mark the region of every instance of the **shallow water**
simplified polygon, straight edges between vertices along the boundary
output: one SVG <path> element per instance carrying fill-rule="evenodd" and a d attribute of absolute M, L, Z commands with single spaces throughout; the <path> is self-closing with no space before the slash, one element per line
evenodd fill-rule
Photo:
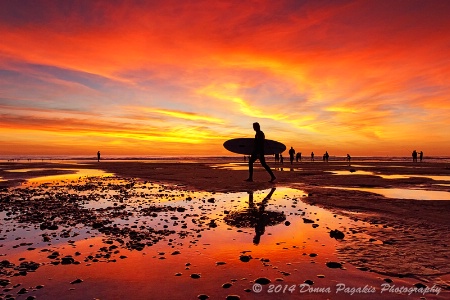
<path fill-rule="evenodd" d="M 341 187 L 326 187 L 328 188 L 332 188 L 348 190 L 352 190 L 368 192 L 378 194 L 383 196 L 387 198 L 399 199 L 422 200 L 444 200 L 442 201 L 450 200 L 450 192 L 415 189 L 390 188 L 363 188 Z"/>
<path fill-rule="evenodd" d="M 373 286 L 378 295 L 384 278 L 374 273 L 361 271 L 343 261 L 343 268 L 327 268 L 326 262 L 341 262 L 336 250 L 346 242 L 330 238 L 330 230 L 338 229 L 349 236 L 366 240 L 371 236 L 350 232 L 352 228 L 372 225 L 334 214 L 324 209 L 303 203 L 302 198 L 307 197 L 303 191 L 283 187 L 267 190 L 237 193 L 213 193 L 188 191 L 171 186 L 118 178 L 84 178 L 70 182 L 15 188 L 1 194 L 1 199 L 10 199 L 6 206 L 2 204 L 0 242 L 3 258 L 16 266 L 3 268 L 11 282 L 7 287 L 12 289 L 7 293 L 16 294 L 22 288 L 39 299 L 114 299 L 127 298 L 196 299 L 199 294 L 207 294 L 213 299 L 223 299 L 232 293 L 250 299 L 273 299 L 276 293 L 281 298 L 300 295 L 300 285 L 306 280 L 314 280 L 314 287 L 330 288 L 336 299 L 348 299 L 348 293 L 335 294 L 336 283 L 354 287 Z M 19 270 L 18 266 L 25 261 L 33 261 L 41 264 L 37 270 L 28 272 L 25 276 L 14 276 Z M 253 291 L 255 279 L 267 277 L 272 283 L 262 286 L 259 294 Z M 395 284 L 411 287 L 418 280 L 393 278 Z M 77 263 L 61 264 L 65 255 L 71 255 Z M 304 292 L 301 297 L 317 299 L 317 292 Z M 383 294 L 383 299 L 396 299 L 396 294 Z M 359 295 L 358 299 L 373 299 L 373 295 Z M 281 293 L 286 287 L 293 287 L 292 293 Z M 55 251 L 60 253 L 55 259 L 47 257 Z M 69 284 L 78 277 L 84 281 L 77 284 Z M 57 229 L 47 229 L 47 225 L 56 225 Z M 199 279 L 191 278 L 196 273 Z M 37 285 L 45 285 L 40 290 Z"/>
<path fill-rule="evenodd" d="M 429 175 L 407 174 L 389 174 L 391 175 L 368 171 L 356 170 L 353 172 L 348 171 L 350 170 L 343 170 L 341 171 L 332 171 L 333 175 L 366 175 L 377 176 L 381 177 L 385 179 L 403 179 L 417 177 L 423 178 L 427 178 L 438 181 L 450 181 L 450 176 L 440 175 Z"/>

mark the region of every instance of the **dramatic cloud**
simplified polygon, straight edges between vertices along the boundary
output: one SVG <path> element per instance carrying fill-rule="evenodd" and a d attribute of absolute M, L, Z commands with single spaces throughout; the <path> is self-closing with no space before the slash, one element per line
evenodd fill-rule
<path fill-rule="evenodd" d="M 450 3 L 444 0 L 426 1 L 215 1 L 61 1 L 0 1 L 0 142 L 5 145 L 0 154 L 90 154 L 102 148 L 112 154 L 228 154 L 221 144 L 229 138 L 253 136 L 251 124 L 259 120 L 268 138 L 279 140 L 305 153 L 312 151 L 342 155 L 349 152 L 355 155 L 408 155 L 415 148 L 431 155 L 443 155 L 449 147 L 450 79 Z"/>

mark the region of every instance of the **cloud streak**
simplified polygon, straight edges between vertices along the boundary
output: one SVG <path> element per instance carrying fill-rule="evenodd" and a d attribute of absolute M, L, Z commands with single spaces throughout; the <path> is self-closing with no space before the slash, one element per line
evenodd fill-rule
<path fill-rule="evenodd" d="M 252 136 L 251 122 L 259 121 L 267 135 L 305 152 L 326 150 L 338 154 L 368 155 L 386 152 L 386 148 L 392 149 L 392 155 L 408 155 L 411 149 L 420 147 L 425 153 L 443 155 L 450 145 L 445 129 L 450 125 L 446 117 L 450 111 L 450 62 L 448 58 L 450 35 L 450 4 L 446 1 L 409 1 L 407 6 L 400 2 L 369 1 L 200 1 L 190 2 L 168 1 L 39 1 L 4 1 L 0 3 L 0 105 L 3 117 L 0 141 L 22 146 L 38 132 L 59 149 L 71 150 L 70 144 L 79 137 L 78 152 L 92 152 L 89 145 L 103 146 L 113 153 L 138 153 L 158 154 L 156 148 L 171 153 L 183 152 L 186 144 L 195 144 L 191 154 L 226 153 L 219 141 L 241 136 Z M 137 151 L 131 145 L 133 140 L 143 143 Z"/>

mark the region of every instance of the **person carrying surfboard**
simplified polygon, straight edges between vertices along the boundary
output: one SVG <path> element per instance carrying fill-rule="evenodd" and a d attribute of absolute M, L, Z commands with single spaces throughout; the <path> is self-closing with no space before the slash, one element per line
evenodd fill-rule
<path fill-rule="evenodd" d="M 256 160 L 259 159 L 261 164 L 271 177 L 270 182 L 274 182 L 276 178 L 270 168 L 267 164 L 265 160 L 264 154 L 264 150 L 265 136 L 263 132 L 260 128 L 260 124 L 256 121 L 253 125 L 253 129 L 255 130 L 256 134 L 255 133 L 254 147 L 253 151 L 249 160 L 249 177 L 245 181 L 253 182 L 253 165 Z"/>

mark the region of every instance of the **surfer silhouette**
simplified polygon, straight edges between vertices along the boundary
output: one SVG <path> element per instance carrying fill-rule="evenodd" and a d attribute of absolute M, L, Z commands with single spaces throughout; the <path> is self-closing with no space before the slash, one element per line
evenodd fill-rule
<path fill-rule="evenodd" d="M 97 155 L 98 163 L 100 160 L 100 150 L 99 152 L 98 150 Z"/>
<path fill-rule="evenodd" d="M 253 165 L 256 160 L 259 159 L 261 164 L 271 177 L 269 182 L 273 182 L 276 178 L 270 168 L 265 161 L 264 152 L 265 134 L 261 131 L 259 123 L 255 122 L 253 125 L 253 129 L 255 130 L 256 134 L 255 133 L 254 147 L 253 151 L 249 160 L 249 177 L 244 181 L 253 182 Z"/>

